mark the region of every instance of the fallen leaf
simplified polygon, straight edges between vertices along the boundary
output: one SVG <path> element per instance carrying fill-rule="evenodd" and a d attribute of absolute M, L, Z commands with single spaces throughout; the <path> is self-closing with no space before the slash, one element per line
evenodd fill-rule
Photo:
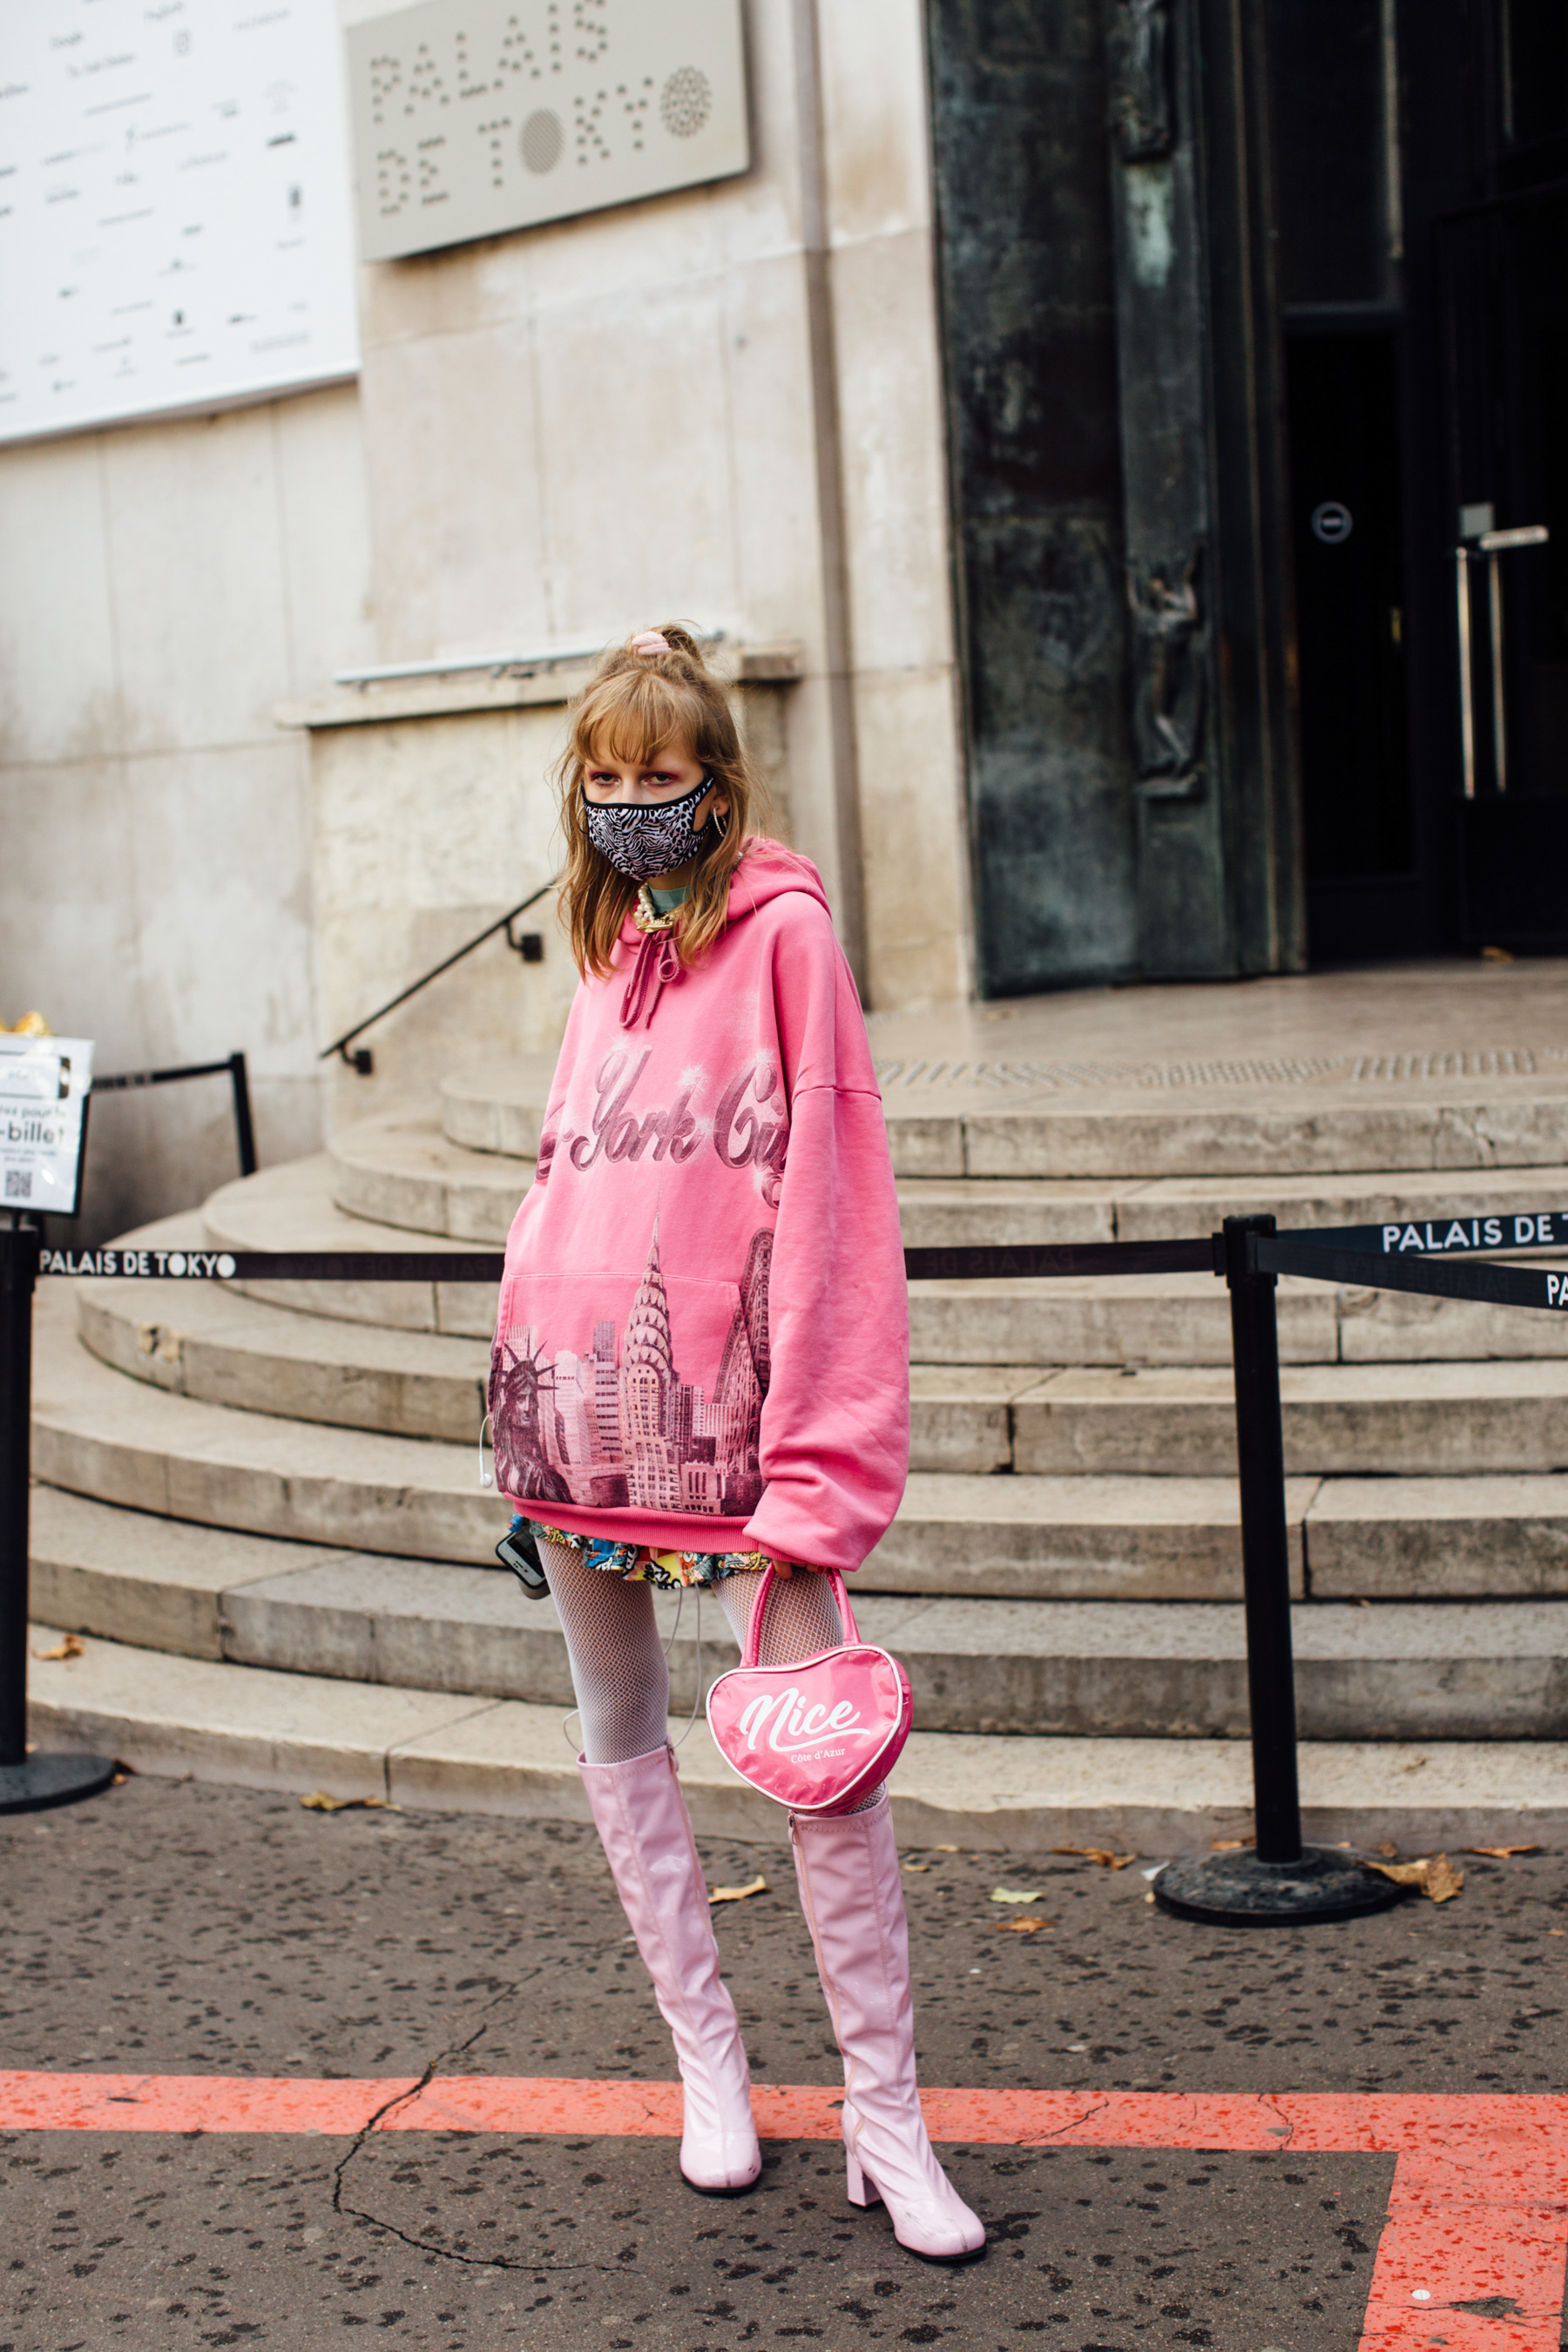
<path fill-rule="evenodd" d="M 1415 1886 L 1437 1903 L 1458 1896 L 1464 1885 L 1464 1874 L 1454 1869 L 1445 1853 L 1434 1856 L 1418 1858 L 1408 1863 L 1373 1862 L 1363 1857 L 1361 1866 L 1375 1871 L 1398 1885 Z"/>
<path fill-rule="evenodd" d="M 1055 1921 L 1037 1916 L 1024 1918 L 994 1923 L 994 1932 L 1014 1932 L 1030 1934 L 1054 1925 Z"/>
<path fill-rule="evenodd" d="M 713 1887 L 709 1890 L 709 1898 L 710 1905 L 722 1902 L 741 1901 L 768 1890 L 767 1882 L 760 1873 L 753 1881 L 744 1885 Z"/>
<path fill-rule="evenodd" d="M 997 1886 L 992 1890 L 991 1902 L 1008 1905 L 1027 1904 L 1041 1899 L 1043 1890 L 1024 1890 Z"/>
<path fill-rule="evenodd" d="M 1464 1853 L 1500 1859 L 1507 1859 L 1514 1856 L 1539 1853 L 1543 1849 L 1538 1844 L 1525 1844 L 1491 1846 L 1476 1846 L 1461 1849 Z"/>
<path fill-rule="evenodd" d="M 364 1797 L 354 1799 L 337 1798 L 319 1790 L 301 1798 L 301 1808 L 331 1813 L 342 1810 L 364 1809 L 400 1810 L 386 1800 L 377 1797 Z"/>
<path fill-rule="evenodd" d="M 956 1853 L 961 1849 L 955 1844 L 941 1844 L 931 1848 L 934 1852 L 946 1853 Z"/>
<path fill-rule="evenodd" d="M 906 1862 L 901 1864 L 902 1871 L 914 1874 L 925 1874 L 932 1865 Z"/>
<path fill-rule="evenodd" d="M 1051 1849 L 1054 1853 L 1076 1855 L 1089 1859 L 1099 1865 L 1116 1870 L 1121 1869 L 1138 1859 L 1137 1853 L 1116 1854 L 1109 1849 L 1090 1846 L 1063 1846 Z"/>
<path fill-rule="evenodd" d="M 1568 1930 L 1557 1929 L 1552 1929 L 1547 1931 L 1550 1936 L 1558 1937 L 1562 1937 L 1568 1934 Z"/>
<path fill-rule="evenodd" d="M 70 1660 L 84 1655 L 86 1645 L 80 1637 L 73 1633 L 67 1633 L 56 1646 L 46 1650 L 35 1649 L 32 1654 L 35 1658 L 43 1661 Z"/>
<path fill-rule="evenodd" d="M 1397 1845 L 1393 1843 L 1384 1843 L 1378 1845 L 1375 1851 L 1387 1859 L 1394 1860 L 1397 1858 L 1398 1851 Z"/>
<path fill-rule="evenodd" d="M 1252 1848 L 1256 1843 L 1255 1838 L 1211 1839 L 1211 1851 L 1217 1852 L 1238 1851 Z"/>

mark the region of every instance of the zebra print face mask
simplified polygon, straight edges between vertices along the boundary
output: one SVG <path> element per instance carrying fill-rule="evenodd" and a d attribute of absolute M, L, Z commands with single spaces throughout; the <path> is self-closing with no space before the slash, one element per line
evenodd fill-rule
<path fill-rule="evenodd" d="M 677 869 L 702 853 L 713 838 L 713 816 L 698 829 L 689 822 L 696 804 L 712 786 L 712 778 L 706 777 L 691 791 L 674 801 L 657 805 L 595 803 L 584 798 L 585 824 L 592 845 L 624 877 L 639 883 Z"/>

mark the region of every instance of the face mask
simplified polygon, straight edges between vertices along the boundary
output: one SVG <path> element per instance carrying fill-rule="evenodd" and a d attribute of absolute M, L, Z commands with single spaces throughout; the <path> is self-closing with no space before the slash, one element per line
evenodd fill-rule
<path fill-rule="evenodd" d="M 713 779 L 707 777 L 679 799 L 658 805 L 584 803 L 586 829 L 593 845 L 619 873 L 637 883 L 678 869 L 700 854 L 713 838 L 713 817 L 696 829 L 689 820 L 698 803 L 711 787 Z"/>

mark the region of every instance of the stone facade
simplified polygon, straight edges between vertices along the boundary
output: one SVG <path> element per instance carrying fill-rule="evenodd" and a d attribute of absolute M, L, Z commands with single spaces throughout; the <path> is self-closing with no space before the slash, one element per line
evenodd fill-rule
<path fill-rule="evenodd" d="M 821 866 L 870 1004 L 892 1007 L 963 995 L 972 971 L 921 0 L 858 0 L 853 10 L 749 0 L 753 169 L 738 180 L 361 273 L 361 382 L 229 414 L 119 428 L 0 453 L 0 741 L 8 853 L 0 874 L 0 1019 L 38 1005 L 58 1028 L 97 1036 L 105 1069 L 167 1065 L 245 1049 L 251 1058 L 263 1163 L 307 1150 L 335 1113 L 317 1053 L 331 1036 L 545 878 L 552 858 L 546 771 L 562 740 L 560 701 L 341 727 L 300 724 L 342 667 L 608 641 L 635 625 L 688 614 L 741 644 L 796 646 L 796 681 L 751 698 L 747 724 L 778 784 L 784 829 Z M 544 964 L 525 968 L 496 942 L 375 1034 L 376 1092 L 431 1081 L 465 1058 L 551 1043 L 572 979 L 560 937 L 546 921 Z M 99 1107 L 89 1223 L 101 1230 L 199 1198 L 232 1164 L 226 1097 L 216 1082 Z"/>

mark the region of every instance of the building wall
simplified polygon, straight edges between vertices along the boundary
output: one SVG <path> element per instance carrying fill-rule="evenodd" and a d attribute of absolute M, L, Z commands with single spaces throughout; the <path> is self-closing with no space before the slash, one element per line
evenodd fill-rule
<path fill-rule="evenodd" d="M 0 1020 L 39 1009 L 58 1032 L 95 1037 L 102 1072 L 178 1065 L 247 1051 L 252 1072 L 258 1148 L 264 1162 L 296 1156 L 318 1139 L 308 758 L 302 740 L 273 725 L 274 703 L 336 666 L 374 656 L 368 601 L 368 534 L 357 398 L 347 387 L 201 420 L 115 429 L 0 453 Z M 216 1078 L 93 1105 L 84 1235 L 103 1235 L 144 1214 L 187 1204 L 236 1171 L 228 1087 Z"/>
<path fill-rule="evenodd" d="M 278 705 L 318 695 L 337 667 L 612 639 L 634 625 L 687 614 L 743 637 L 804 646 L 802 680 L 781 695 L 791 833 L 822 867 L 872 1004 L 892 1005 L 961 993 L 970 969 L 921 0 L 749 1 L 753 169 L 740 180 L 363 272 L 361 383 L 217 417 L 135 426 L 0 453 L 0 783 L 10 853 L 0 874 L 0 1019 L 37 1005 L 57 1027 L 98 1036 L 105 1068 L 250 1054 L 263 1164 L 311 1148 L 331 1098 L 314 1058 L 342 1003 L 363 1010 L 525 891 L 551 858 L 542 772 L 559 740 L 560 716 L 471 732 L 436 721 L 333 734 L 274 724 Z M 233 1166 L 219 1082 L 95 1109 L 90 1224 L 99 1230 L 198 1199 Z M 393 1055 L 411 1083 L 426 1084 L 466 1037 L 504 1050 L 511 1005 L 531 1032 L 566 995 L 550 926 L 543 976 L 493 948 L 443 982 L 428 1052 Z"/>

